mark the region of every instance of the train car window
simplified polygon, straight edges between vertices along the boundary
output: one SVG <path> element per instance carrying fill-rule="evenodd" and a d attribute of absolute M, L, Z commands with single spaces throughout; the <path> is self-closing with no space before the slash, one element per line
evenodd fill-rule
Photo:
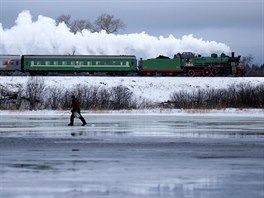
<path fill-rule="evenodd" d="M 62 65 L 67 65 L 67 61 L 62 61 Z"/>
<path fill-rule="evenodd" d="M 126 61 L 126 66 L 129 66 L 129 61 Z"/>
<path fill-rule="evenodd" d="M 40 65 L 40 61 L 37 61 L 37 65 Z"/>
<path fill-rule="evenodd" d="M 132 60 L 131 65 L 134 66 L 134 62 Z"/>
<path fill-rule="evenodd" d="M 113 65 L 117 64 L 116 63 L 116 61 L 113 61 Z"/>
<path fill-rule="evenodd" d="M 80 60 L 79 65 L 84 65 L 84 63 L 85 62 L 81 61 Z"/>
<path fill-rule="evenodd" d="M 96 61 L 96 65 L 100 65 L 100 61 Z"/>
<path fill-rule="evenodd" d="M 121 60 L 120 65 L 123 65 L 123 62 Z"/>
<path fill-rule="evenodd" d="M 89 61 L 88 60 L 87 65 L 91 65 L 91 61 Z"/>
<path fill-rule="evenodd" d="M 45 65 L 50 65 L 50 61 L 45 61 Z"/>
<path fill-rule="evenodd" d="M 58 65 L 58 61 L 54 61 L 54 65 Z"/>
<path fill-rule="evenodd" d="M 31 61 L 30 65 L 34 65 L 34 61 Z"/>
<path fill-rule="evenodd" d="M 71 65 L 75 65 L 75 61 L 71 61 Z"/>

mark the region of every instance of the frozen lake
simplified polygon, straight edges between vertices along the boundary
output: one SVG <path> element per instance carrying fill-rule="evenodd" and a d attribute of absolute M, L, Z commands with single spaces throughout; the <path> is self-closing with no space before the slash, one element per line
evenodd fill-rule
<path fill-rule="evenodd" d="M 69 114 L 42 115 L 14 114 L 0 114 L 0 197 L 7 198 L 66 198 L 109 197 L 114 198 L 135 197 L 154 198 L 158 197 L 167 198 L 173 197 L 186 198 L 259 198 L 264 196 L 264 119 L 263 114 L 250 115 L 184 114 L 173 115 L 163 114 L 159 115 L 113 114 L 83 114 L 88 122 L 87 126 L 81 128 L 81 122 L 75 119 L 76 126 L 68 127 Z"/>

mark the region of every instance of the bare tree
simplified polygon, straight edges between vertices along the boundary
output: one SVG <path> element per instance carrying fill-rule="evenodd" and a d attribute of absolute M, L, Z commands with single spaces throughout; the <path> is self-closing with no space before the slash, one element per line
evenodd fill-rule
<path fill-rule="evenodd" d="M 42 78 L 32 77 L 27 81 L 25 93 L 26 95 L 27 96 L 21 98 L 24 99 L 28 101 L 29 103 L 29 108 L 30 110 L 34 110 L 37 109 L 37 105 L 41 104 L 41 103 L 43 100 L 43 96 L 45 88 L 45 84 L 43 79 Z"/>
<path fill-rule="evenodd" d="M 89 22 L 89 20 L 75 20 L 71 23 L 70 27 L 71 31 L 75 33 L 80 32 L 85 29 L 92 31 L 93 31 L 94 28 L 93 27 L 92 23 Z"/>
<path fill-rule="evenodd" d="M 62 106 L 63 92 L 60 88 L 56 87 L 48 87 L 46 90 L 46 102 L 45 107 L 47 108 L 51 108 L 52 110 L 61 109 Z"/>
<path fill-rule="evenodd" d="M 113 87 L 111 90 L 112 110 L 113 109 L 115 110 L 129 108 L 133 108 L 135 105 L 133 101 L 133 92 L 130 91 L 127 87 L 120 85 L 121 86 Z"/>
<path fill-rule="evenodd" d="M 245 67 L 251 67 L 252 66 L 252 62 L 254 58 L 253 55 L 250 54 L 246 56 L 243 56 L 240 62 L 241 65 Z"/>
<path fill-rule="evenodd" d="M 253 55 L 250 54 L 246 56 L 243 56 L 240 62 L 240 65 L 246 69 L 246 76 L 247 76 L 251 73 L 252 67 L 252 62 L 254 58 Z"/>
<path fill-rule="evenodd" d="M 99 31 L 104 30 L 109 34 L 110 33 L 115 33 L 119 31 L 121 29 L 125 29 L 126 26 L 125 25 L 120 19 L 116 19 L 115 20 L 114 15 L 106 14 L 101 14 L 96 20 L 94 24 L 95 24 L 95 31 Z"/>
<path fill-rule="evenodd" d="M 89 20 L 75 20 L 71 21 L 71 15 L 61 15 L 56 19 L 56 23 L 59 24 L 59 23 L 63 22 L 68 26 L 66 27 L 70 28 L 70 31 L 74 33 L 80 32 L 85 29 L 92 31 L 94 30 L 92 23 L 91 24 Z"/>
<path fill-rule="evenodd" d="M 68 27 L 70 28 L 71 24 L 71 15 L 67 14 L 69 15 L 60 15 L 56 20 L 57 25 L 62 22 L 64 22 L 67 26 Z"/>

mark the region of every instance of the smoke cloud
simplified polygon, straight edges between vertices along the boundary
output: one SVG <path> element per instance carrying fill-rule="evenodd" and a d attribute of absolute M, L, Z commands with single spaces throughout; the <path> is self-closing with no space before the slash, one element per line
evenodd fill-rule
<path fill-rule="evenodd" d="M 171 35 L 164 37 L 163 36 L 157 37 L 149 35 L 144 32 L 140 33 L 122 34 L 108 34 L 104 31 L 93 33 L 87 30 L 74 34 L 69 29 L 63 22 L 57 25 L 54 19 L 40 15 L 36 21 L 33 21 L 29 11 L 23 11 L 18 16 L 15 22 L 15 25 L 9 29 L 4 29 L 0 22 L 0 54 L 59 54 L 63 55 L 67 54 L 94 55 L 135 55 L 138 57 L 149 58 L 153 58 L 159 55 L 164 55 L 172 57 L 175 54 L 179 52 L 193 52 L 197 54 L 208 55 L 212 53 L 230 53 L 230 48 L 225 44 L 212 41 L 206 41 L 200 38 L 195 38 L 192 34 L 183 36 L 182 38 L 178 39 Z"/>

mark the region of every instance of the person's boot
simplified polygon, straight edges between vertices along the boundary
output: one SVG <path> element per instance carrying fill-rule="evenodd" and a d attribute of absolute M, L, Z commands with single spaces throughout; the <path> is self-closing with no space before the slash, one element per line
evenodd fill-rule
<path fill-rule="evenodd" d="M 82 122 L 83 123 L 82 126 L 85 126 L 87 124 L 84 118 L 82 117 L 80 117 L 80 119 Z"/>

